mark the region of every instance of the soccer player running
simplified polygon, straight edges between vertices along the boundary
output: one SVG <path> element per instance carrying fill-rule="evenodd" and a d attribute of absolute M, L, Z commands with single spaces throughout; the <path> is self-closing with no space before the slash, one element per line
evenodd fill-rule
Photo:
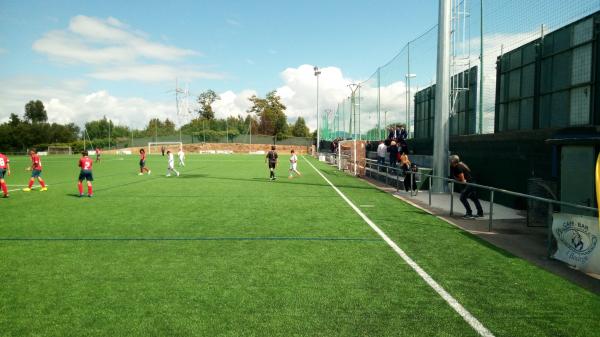
<path fill-rule="evenodd" d="M 270 179 L 271 181 L 276 180 L 275 172 L 276 166 L 278 162 L 278 155 L 276 151 L 276 146 L 273 145 L 267 155 L 264 162 L 268 162 L 268 166 L 270 171 Z"/>
<path fill-rule="evenodd" d="M 288 176 L 289 179 L 293 178 L 293 174 L 295 173 L 299 176 L 303 175 L 297 170 L 297 163 L 298 159 L 296 153 L 295 155 L 295 150 L 292 149 L 291 152 L 290 162 L 289 177 Z"/>
<path fill-rule="evenodd" d="M 88 197 L 92 198 L 93 194 L 92 181 L 93 181 L 92 168 L 92 159 L 88 155 L 88 151 L 83 150 L 81 154 L 83 154 L 79 161 L 78 165 L 81 169 L 78 180 L 78 185 L 79 197 L 84 197 L 83 190 L 83 180 L 86 180 L 87 184 L 88 192 Z"/>
<path fill-rule="evenodd" d="M 140 156 L 139 167 L 140 165 L 140 173 L 137 175 L 143 175 L 145 171 L 146 172 L 147 172 L 149 176 L 151 174 L 151 170 L 149 170 L 146 166 L 146 154 L 144 149 L 143 148 L 139 150 Z"/>
<path fill-rule="evenodd" d="M 181 167 L 185 166 L 184 159 L 185 161 L 185 154 L 182 147 L 181 146 L 178 152 L 179 163 L 179 167 L 180 165 Z"/>
<path fill-rule="evenodd" d="M 34 183 L 35 179 L 37 179 L 41 186 L 40 192 L 48 191 L 44 181 L 41 176 L 42 170 L 42 165 L 41 160 L 39 156 L 35 150 L 30 150 L 30 157 L 33 164 L 25 170 L 32 171 L 31 177 L 28 184 L 28 187 L 23 189 L 24 192 L 30 192 Z"/>
<path fill-rule="evenodd" d="M 8 198 L 9 196 L 7 187 L 6 183 L 4 179 L 5 175 L 11 176 L 10 175 L 10 161 L 7 156 L 3 155 L 5 154 L 0 153 L 0 186 L 2 190 L 3 194 L 3 198 Z"/>
<path fill-rule="evenodd" d="M 177 176 L 181 175 L 180 174 L 174 167 L 174 158 L 173 153 L 169 150 L 167 151 L 168 165 L 166 177 L 170 177 L 172 172 L 176 173 Z"/>

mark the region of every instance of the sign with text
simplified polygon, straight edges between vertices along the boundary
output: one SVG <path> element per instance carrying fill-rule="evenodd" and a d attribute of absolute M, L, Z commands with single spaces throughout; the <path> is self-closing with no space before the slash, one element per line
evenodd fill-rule
<path fill-rule="evenodd" d="M 580 270 L 591 273 L 600 274 L 600 247 L 598 247 L 598 240 L 600 237 L 600 232 L 598 224 L 598 219 L 594 217 L 583 216 L 564 213 L 556 213 L 553 218 L 553 226 L 552 230 L 557 243 L 558 248 L 553 257 L 575 267 Z"/>

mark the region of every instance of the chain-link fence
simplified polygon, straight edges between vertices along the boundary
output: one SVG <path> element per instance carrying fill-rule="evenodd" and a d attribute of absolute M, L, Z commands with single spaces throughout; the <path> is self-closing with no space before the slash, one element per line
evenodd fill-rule
<path fill-rule="evenodd" d="M 497 64 L 498 58 L 520 47 L 600 10 L 600 0 L 547 1 L 519 0 L 454 0 L 452 6 L 451 62 L 450 69 L 451 97 L 450 128 L 451 134 L 458 135 L 494 132 L 496 126 L 497 104 L 496 94 L 500 90 L 497 79 Z M 387 63 L 377 68 L 369 78 L 349 88 L 347 97 L 330 113 L 324 114 L 321 124 L 322 139 L 328 141 L 335 139 L 351 139 L 374 140 L 384 138 L 388 127 L 399 124 L 405 125 L 410 138 L 433 138 L 434 99 L 437 61 L 437 49 L 438 29 L 437 25 L 426 30 L 419 36 L 401 46 L 390 46 L 378 47 L 384 51 L 401 50 Z M 502 83 L 531 83 L 534 79 L 527 79 L 531 72 L 526 63 L 523 54 L 519 54 L 519 71 L 512 71 Z M 505 115 L 513 126 L 529 109 L 526 101 L 518 107 L 515 102 L 510 109 L 507 104 Z M 592 72 L 588 68 L 585 50 L 580 50 L 570 55 L 574 68 L 585 68 L 582 72 Z M 580 27 L 574 35 L 562 37 L 569 40 L 571 45 L 584 34 L 585 27 Z M 574 92 L 570 100 L 576 102 L 581 101 L 581 92 Z M 524 88 L 513 87 L 514 93 L 522 96 Z M 432 13 L 432 19 L 437 19 L 437 13 Z"/>

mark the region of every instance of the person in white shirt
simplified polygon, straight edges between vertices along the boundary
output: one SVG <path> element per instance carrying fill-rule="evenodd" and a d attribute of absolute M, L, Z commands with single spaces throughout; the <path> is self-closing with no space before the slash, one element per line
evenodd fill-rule
<path fill-rule="evenodd" d="M 385 165 L 385 157 L 387 153 L 387 147 L 383 141 L 380 141 L 380 143 L 377 148 L 377 161 L 379 165 Z"/>
<path fill-rule="evenodd" d="M 298 159 L 296 155 L 294 150 L 292 148 L 291 152 L 290 163 L 289 175 L 289 179 L 293 178 L 293 174 L 295 173 L 299 176 L 301 176 L 301 174 L 297 169 L 297 163 Z"/>
<path fill-rule="evenodd" d="M 185 166 L 184 159 L 185 161 L 185 154 L 183 150 L 183 148 L 180 148 L 178 153 L 179 161 L 179 166 Z"/>
<path fill-rule="evenodd" d="M 168 162 L 167 175 L 165 176 L 170 177 L 172 172 L 176 173 L 177 176 L 181 175 L 180 174 L 174 167 L 174 158 L 173 154 L 170 150 L 168 151 L 167 152 Z"/>

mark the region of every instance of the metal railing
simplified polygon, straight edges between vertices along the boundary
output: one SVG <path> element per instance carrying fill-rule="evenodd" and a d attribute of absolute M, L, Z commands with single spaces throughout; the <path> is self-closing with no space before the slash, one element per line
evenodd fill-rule
<path fill-rule="evenodd" d="M 490 192 L 489 205 L 490 203 L 488 218 L 488 231 L 492 232 L 494 211 L 494 201 L 495 193 L 501 193 L 512 196 L 543 202 L 548 204 L 547 244 L 548 256 L 551 256 L 552 242 L 552 216 L 554 212 L 555 206 L 563 206 L 598 213 L 598 209 L 593 207 L 540 197 L 532 195 L 474 183 L 465 182 L 461 182 L 451 178 L 438 176 L 421 172 L 413 172 L 409 170 L 404 173 L 412 176 L 419 175 L 420 178 L 427 177 L 428 183 L 428 205 L 432 206 L 432 179 L 441 179 L 445 181 L 450 185 L 449 189 L 450 193 L 450 215 L 454 215 L 454 185 L 459 184 L 473 187 L 479 189 L 486 190 Z M 380 176 L 385 173 L 385 181 L 388 186 L 390 177 L 396 178 L 396 187 L 399 191 L 399 184 L 401 168 L 378 163 L 376 160 L 366 159 L 365 169 L 371 176 L 374 172 Z M 411 196 L 413 196 L 413 181 L 411 179 Z M 390 175 L 389 171 L 397 173 Z M 414 196 L 418 191 L 418 186 L 416 191 L 414 191 Z"/>

